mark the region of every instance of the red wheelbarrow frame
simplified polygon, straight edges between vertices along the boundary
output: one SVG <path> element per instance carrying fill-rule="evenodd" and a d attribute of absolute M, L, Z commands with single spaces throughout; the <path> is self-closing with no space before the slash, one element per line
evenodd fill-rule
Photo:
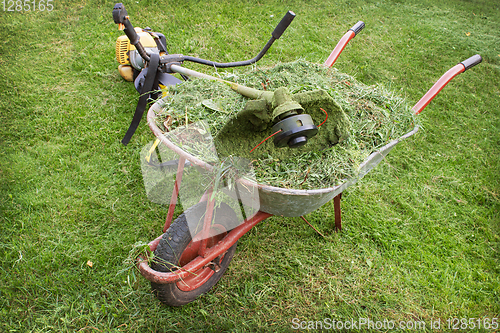
<path fill-rule="evenodd" d="M 151 282 L 160 284 L 174 283 L 190 276 L 195 272 L 211 264 L 213 260 L 222 255 L 244 235 L 260 222 L 274 215 L 260 210 L 252 216 L 244 220 L 242 224 L 230 231 L 212 247 L 207 248 L 207 238 L 211 223 L 214 209 L 214 200 L 206 200 L 212 196 L 209 191 L 199 200 L 207 202 L 202 235 L 198 249 L 198 256 L 187 264 L 171 272 L 161 272 L 153 270 L 149 265 L 147 256 L 141 255 L 137 257 L 137 266 L 143 276 Z M 480 55 L 476 55 L 458 64 L 446 72 L 417 103 L 412 109 L 415 115 L 419 114 L 430 102 L 455 76 L 480 63 L 482 59 Z M 171 225 L 182 179 L 186 158 L 189 157 L 190 162 L 203 168 L 208 168 L 205 163 L 191 156 L 177 146 L 168 146 L 180 155 L 176 177 L 163 232 L 167 230 Z M 335 62 L 346 45 L 365 25 L 359 22 L 346 33 L 338 43 L 324 64 L 327 67 L 331 67 Z M 341 209 L 340 204 L 342 192 L 334 197 L 335 231 L 341 231 Z M 149 243 L 149 251 L 154 252 L 162 237 L 162 235 Z M 157 130 L 150 125 L 152 131 L 157 135 Z M 312 227 L 302 215 L 301 217 Z"/>

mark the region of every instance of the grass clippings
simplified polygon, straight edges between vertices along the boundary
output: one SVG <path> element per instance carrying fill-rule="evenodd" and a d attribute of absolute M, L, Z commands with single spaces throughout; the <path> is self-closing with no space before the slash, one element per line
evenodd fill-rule
<path fill-rule="evenodd" d="M 247 86 L 258 89 L 274 90 L 280 87 L 286 87 L 294 94 L 321 89 L 328 93 L 347 115 L 351 123 L 350 134 L 347 139 L 333 146 L 313 146 L 314 137 L 302 149 L 274 148 L 271 140 L 257 150 L 254 156 L 249 152 L 255 145 L 249 143 L 247 151 L 239 151 L 239 155 L 252 160 L 258 182 L 279 187 L 301 189 L 314 189 L 334 186 L 357 176 L 359 165 L 375 150 L 410 131 L 415 125 L 415 119 L 405 99 L 382 85 L 367 86 L 354 78 L 335 69 L 330 69 L 303 60 L 290 63 L 283 63 L 267 69 L 256 68 L 245 71 L 221 74 L 222 78 Z M 165 107 L 158 115 L 157 124 L 162 130 L 167 131 L 165 123 L 168 118 L 170 125 L 168 131 L 189 122 L 204 120 L 208 122 L 211 132 L 216 138 L 225 124 L 243 109 L 248 99 L 236 93 L 223 83 L 201 79 L 193 79 L 180 85 L 170 88 L 168 97 L 163 100 Z M 319 124 L 324 115 L 319 109 L 313 119 Z M 254 134 L 263 140 L 270 134 L 262 131 Z"/>

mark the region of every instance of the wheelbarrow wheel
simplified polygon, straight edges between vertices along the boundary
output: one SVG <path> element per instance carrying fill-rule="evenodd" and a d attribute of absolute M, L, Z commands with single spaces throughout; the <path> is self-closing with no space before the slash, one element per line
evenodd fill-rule
<path fill-rule="evenodd" d="M 172 272 L 185 265 L 198 256 L 198 251 L 201 241 L 195 236 L 193 241 L 187 222 L 186 215 L 191 219 L 197 219 L 203 221 L 207 202 L 201 202 L 188 209 L 175 220 L 163 236 L 154 252 L 154 259 L 150 266 L 153 270 L 164 272 Z M 220 279 L 226 270 L 235 253 L 237 242 L 232 247 L 215 259 L 210 264 L 191 274 L 187 277 L 175 283 L 161 284 L 151 283 L 152 290 L 156 297 L 166 305 L 175 306 L 181 306 L 192 302 L 199 296 L 209 291 Z M 212 247 L 226 235 L 227 231 L 224 226 L 233 225 L 237 218 L 235 213 L 227 204 L 222 204 L 214 210 L 212 225 L 207 242 L 207 248 Z"/>

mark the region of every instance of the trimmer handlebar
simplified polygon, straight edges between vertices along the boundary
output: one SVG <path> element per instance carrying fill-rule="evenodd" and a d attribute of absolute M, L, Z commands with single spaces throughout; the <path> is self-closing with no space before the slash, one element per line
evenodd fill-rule
<path fill-rule="evenodd" d="M 135 31 L 133 26 L 129 20 L 128 14 L 123 4 L 121 3 L 116 3 L 113 9 L 113 18 L 115 23 L 119 25 L 119 29 L 124 31 L 130 41 L 131 45 L 136 45 L 139 41 L 139 37 Z"/>
<path fill-rule="evenodd" d="M 140 42 L 140 39 L 133 26 L 129 20 L 128 14 L 123 4 L 121 3 L 116 3 L 113 9 L 113 18 L 115 23 L 119 25 L 119 29 L 124 31 L 130 41 L 131 44 L 134 45 L 141 56 L 146 62 L 150 62 L 150 57 L 145 50 L 143 46 Z"/>
<path fill-rule="evenodd" d="M 265 54 L 274 42 L 276 40 L 280 38 L 283 33 L 290 24 L 295 17 L 295 13 L 288 11 L 279 23 L 272 33 L 271 37 L 264 47 L 257 56 L 249 60 L 234 62 L 224 63 L 220 63 L 194 57 L 186 56 L 185 55 L 184 60 L 198 63 L 213 67 L 224 68 L 232 67 L 245 66 L 250 65 L 260 60 Z"/>
<path fill-rule="evenodd" d="M 275 40 L 279 39 L 295 17 L 295 13 L 288 11 L 274 30 L 270 39 L 257 56 L 249 60 L 225 63 L 220 63 L 195 57 L 187 56 L 181 55 L 183 54 L 164 55 L 160 57 L 160 64 L 179 64 L 185 61 L 190 61 L 213 67 L 225 68 L 232 67 L 244 66 L 252 64 L 260 60 L 271 46 Z M 131 44 L 134 45 L 141 56 L 146 62 L 150 62 L 150 57 L 144 48 L 140 41 L 140 39 L 129 19 L 128 13 L 122 3 L 116 3 L 113 9 L 113 18 L 115 23 L 119 25 L 119 29 L 124 31 L 129 39 Z M 169 71 L 169 66 L 167 65 L 165 70 Z"/>
<path fill-rule="evenodd" d="M 283 33 L 291 23 L 294 18 L 295 18 L 296 14 L 291 11 L 288 11 L 276 27 L 272 33 L 272 37 L 275 39 L 279 39 Z"/>

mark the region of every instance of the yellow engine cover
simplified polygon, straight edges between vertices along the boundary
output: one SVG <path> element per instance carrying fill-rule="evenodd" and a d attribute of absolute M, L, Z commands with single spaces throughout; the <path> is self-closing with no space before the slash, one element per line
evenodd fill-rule
<path fill-rule="evenodd" d="M 119 64 L 123 65 L 127 65 L 130 64 L 129 57 L 129 52 L 131 44 L 130 44 L 129 40 L 126 35 L 121 35 L 123 36 L 118 37 L 116 43 L 116 58 Z"/>
<path fill-rule="evenodd" d="M 124 79 L 127 81 L 132 82 L 134 81 L 133 74 L 133 70 L 132 66 L 128 65 L 119 65 L 118 68 L 118 70 L 123 79 Z"/>
<path fill-rule="evenodd" d="M 130 65 L 130 52 L 136 50 L 135 46 L 130 44 L 129 38 L 125 35 L 121 35 L 123 36 L 118 37 L 116 41 L 116 58 L 119 64 L 124 65 Z M 141 44 L 146 48 L 155 48 L 157 47 L 156 43 L 151 35 L 147 32 L 140 28 L 136 27 L 135 30 L 139 36 Z"/>

